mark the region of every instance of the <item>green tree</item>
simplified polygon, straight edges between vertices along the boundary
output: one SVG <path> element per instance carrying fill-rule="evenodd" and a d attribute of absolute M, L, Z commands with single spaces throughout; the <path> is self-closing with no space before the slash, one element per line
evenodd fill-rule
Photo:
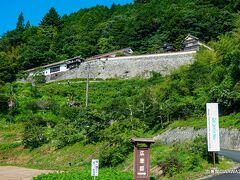
<path fill-rule="evenodd" d="M 45 15 L 41 21 L 40 26 L 46 27 L 50 26 L 51 27 L 57 27 L 57 29 L 60 29 L 61 27 L 61 18 L 60 16 L 55 9 L 56 8 L 51 7 L 53 8 L 50 8 L 49 12 Z"/>
<path fill-rule="evenodd" d="M 150 2 L 150 0 L 134 0 L 134 3 L 146 3 Z"/>
<path fill-rule="evenodd" d="M 26 147 L 33 148 L 31 149 L 36 148 L 42 145 L 48 141 L 46 135 L 46 125 L 47 125 L 45 121 L 42 117 L 33 115 L 29 118 L 31 119 L 26 120 L 24 124 L 23 139 L 23 145 Z"/>
<path fill-rule="evenodd" d="M 19 53 L 17 49 L 13 49 L 11 53 L 0 52 L 0 77 L 1 81 L 6 82 L 11 82 L 15 80 L 16 80 L 16 75 L 18 71 L 19 67 L 18 61 L 19 59 Z"/>
<path fill-rule="evenodd" d="M 19 31 L 23 31 L 25 26 L 24 23 L 24 18 L 23 13 L 22 11 L 18 17 L 18 20 L 16 26 L 16 30 Z"/>
<path fill-rule="evenodd" d="M 101 53 L 105 53 L 110 52 L 114 50 L 116 50 L 120 47 L 118 46 L 117 46 L 114 44 L 115 40 L 114 42 L 114 37 L 112 36 L 108 38 L 100 38 L 97 45 L 99 49 L 100 54 Z"/>
<path fill-rule="evenodd" d="M 28 20 L 25 26 L 25 29 L 29 29 L 31 26 L 30 21 Z"/>
<path fill-rule="evenodd" d="M 26 69 L 34 67 L 38 67 L 47 64 L 51 63 L 56 61 L 57 57 L 55 51 L 54 46 L 56 42 L 57 36 L 57 29 L 48 27 L 49 28 L 36 27 L 32 27 L 24 32 L 24 41 L 26 42 L 25 46 L 21 49 L 22 51 L 22 55 L 21 60 L 22 66 Z"/>
<path fill-rule="evenodd" d="M 16 29 L 8 32 L 5 35 L 7 38 L 9 42 L 12 47 L 15 47 L 19 45 L 23 42 L 23 33 L 25 29 L 24 18 L 22 11 L 18 17 L 18 20 L 16 25 Z"/>

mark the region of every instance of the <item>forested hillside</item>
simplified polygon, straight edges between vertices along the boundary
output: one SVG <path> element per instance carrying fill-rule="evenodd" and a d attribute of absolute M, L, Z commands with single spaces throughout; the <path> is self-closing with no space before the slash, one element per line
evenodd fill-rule
<path fill-rule="evenodd" d="M 19 17 L 16 30 L 8 32 L 2 36 L 0 43 L 0 81 L 0 164 L 13 164 L 63 170 L 67 169 L 76 170 L 89 168 L 91 158 L 100 158 L 101 168 L 114 167 L 131 173 L 132 151 L 132 146 L 129 141 L 131 137 L 152 137 L 175 124 L 189 126 L 193 122 L 199 127 L 206 127 L 205 108 L 207 102 L 219 102 L 220 116 L 220 127 L 240 128 L 240 19 L 237 13 L 240 1 L 184 0 L 173 1 L 163 0 L 138 0 L 134 4 L 122 6 L 114 5 L 110 8 L 100 6 L 89 9 L 85 9 L 67 16 L 60 17 L 54 9 L 50 10 L 37 27 L 33 27 L 28 23 L 24 23 L 23 13 Z M 80 79 L 36 85 L 12 82 L 19 71 L 77 55 L 86 57 L 124 47 L 131 46 L 136 53 L 147 53 L 162 52 L 161 47 L 164 42 L 172 43 L 176 49 L 181 49 L 180 45 L 183 37 L 190 33 L 197 36 L 202 40 L 211 45 L 212 51 L 202 49 L 197 53 L 193 64 L 184 66 L 165 77 L 153 72 L 152 77 L 148 79 L 112 80 L 101 80 L 89 83 L 89 108 L 85 107 L 85 82 Z M 205 138 L 200 138 L 188 143 L 172 147 L 158 146 L 153 146 L 154 157 L 153 164 L 158 173 L 162 168 L 165 178 L 175 176 L 190 177 L 189 173 L 193 172 L 202 174 L 210 166 Z"/>
<path fill-rule="evenodd" d="M 89 167 L 91 157 L 100 158 L 101 167 L 116 167 L 120 166 L 127 171 L 131 171 L 131 163 L 127 155 L 131 155 L 132 147 L 129 141 L 130 137 L 151 137 L 169 127 L 174 123 L 188 125 L 194 121 L 197 127 L 206 127 L 205 112 L 205 106 L 207 102 L 219 102 L 220 116 L 226 116 L 220 118 L 220 127 L 240 128 L 239 111 L 240 97 L 239 93 L 240 51 L 240 21 L 236 20 L 236 27 L 230 34 L 221 36 L 219 40 L 211 44 L 215 51 L 203 50 L 198 53 L 195 62 L 191 65 L 183 67 L 169 76 L 164 77 L 154 73 L 151 79 L 115 80 L 92 82 L 89 87 L 89 106 L 87 111 L 85 105 L 85 82 L 80 80 L 57 82 L 58 83 L 40 84 L 34 87 L 30 84 L 12 83 L 7 83 L 0 88 L 0 96 L 1 146 L 0 151 L 1 157 L 0 162 L 9 164 L 16 163 L 20 165 L 53 168 L 59 169 L 68 168 L 78 169 Z M 157 153 L 158 146 L 154 147 L 156 151 L 154 166 L 162 168 L 166 166 L 169 161 L 174 161 L 178 169 L 172 173 L 171 169 L 166 169 L 166 174 L 172 176 L 192 172 L 200 172 L 204 170 L 203 166 L 209 166 L 207 152 L 204 139 L 198 139 L 189 145 L 171 148 L 163 147 L 168 153 L 161 154 Z M 68 161 L 75 163 L 72 168 L 67 165 Z M 200 151 L 192 151 L 193 146 Z M 75 156 L 69 156 L 72 152 Z M 61 158 L 58 157 L 61 152 Z"/>
<path fill-rule="evenodd" d="M 147 0 L 145 1 L 135 1 L 135 3 L 121 6 L 114 4 L 110 7 L 98 6 L 92 8 L 79 10 L 78 12 L 60 17 L 54 8 L 50 9 L 48 13 L 42 19 L 38 26 L 31 26 L 30 21 L 24 21 L 24 13 L 19 15 L 15 30 L 7 32 L 0 38 L 0 77 L 1 83 L 14 81 L 17 75 L 20 71 L 76 56 L 88 57 L 96 54 L 103 53 L 122 48 L 130 47 L 137 53 L 150 53 L 161 52 L 163 43 L 167 42 L 173 44 L 175 49 L 181 50 L 181 42 L 185 36 L 189 33 L 198 37 L 205 42 L 216 39 L 220 35 L 233 29 L 233 20 L 239 7 L 240 1 L 195 0 L 180 0 L 176 1 L 162 0 Z"/>

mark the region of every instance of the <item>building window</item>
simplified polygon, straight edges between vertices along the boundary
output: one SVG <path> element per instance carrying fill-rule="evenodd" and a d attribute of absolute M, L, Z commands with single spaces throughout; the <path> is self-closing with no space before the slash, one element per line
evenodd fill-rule
<path fill-rule="evenodd" d="M 185 45 L 187 46 L 185 47 L 189 47 L 195 45 L 192 43 L 190 43 Z"/>
<path fill-rule="evenodd" d="M 52 73 L 60 71 L 60 66 L 57 66 L 50 68 L 50 73 Z"/>

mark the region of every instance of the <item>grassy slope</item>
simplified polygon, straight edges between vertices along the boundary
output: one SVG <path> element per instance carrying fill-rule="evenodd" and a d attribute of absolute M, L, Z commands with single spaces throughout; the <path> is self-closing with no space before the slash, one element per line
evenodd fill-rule
<path fill-rule="evenodd" d="M 70 171 L 76 171 L 89 170 L 90 168 L 91 159 L 98 158 L 98 149 L 101 144 L 93 145 L 85 145 L 78 143 L 63 148 L 58 150 L 54 150 L 50 144 L 45 145 L 39 148 L 34 150 L 24 149 L 19 141 L 20 133 L 22 129 L 21 125 L 17 124 L 1 124 L 0 127 L 1 131 L 0 154 L 1 159 L 0 160 L 0 165 L 12 165 L 28 167 L 40 169 L 48 169 Z M 172 148 L 169 146 L 156 144 L 152 146 L 151 151 L 151 169 L 152 175 L 156 175 L 159 170 L 157 167 L 157 163 L 167 157 Z M 122 171 L 123 171 L 132 173 L 133 167 L 133 155 L 131 152 L 128 156 L 126 161 L 115 168 Z M 172 177 L 172 179 L 185 179 L 185 177 L 191 175 L 192 179 L 206 175 L 208 174 L 200 168 L 194 172 L 183 173 L 176 176 Z M 216 166 L 221 169 L 225 169 L 229 168 L 233 165 L 225 161 L 220 161 L 222 162 Z M 203 169 L 210 169 L 212 166 L 205 161 L 202 161 Z M 184 154 L 181 156 L 185 159 L 191 158 L 191 155 Z M 71 161 L 71 166 L 68 165 Z"/>
<path fill-rule="evenodd" d="M 47 144 L 37 149 L 32 150 L 28 149 L 24 149 L 21 143 L 21 133 L 24 127 L 20 124 L 10 124 L 1 122 L 0 127 L 0 165 L 14 165 L 34 168 L 45 169 L 65 170 L 78 171 L 82 169 L 89 169 L 90 165 L 91 159 L 98 158 L 98 150 L 101 144 L 93 145 L 83 145 L 82 143 L 78 143 L 56 150 L 51 144 Z M 136 81 L 133 80 L 129 81 L 107 81 L 99 83 L 90 83 L 90 104 L 95 108 L 102 106 L 108 102 L 108 98 L 101 98 L 98 96 L 113 98 L 121 89 L 122 95 L 127 95 L 127 88 L 123 89 L 127 86 L 131 86 L 135 89 L 148 85 L 148 82 L 144 80 L 138 80 Z M 63 84 L 55 83 L 44 85 L 40 87 L 40 92 L 46 96 L 51 95 L 51 97 L 60 103 L 64 102 L 68 99 L 63 97 L 64 93 L 71 87 L 81 101 L 84 101 L 84 89 L 85 83 L 68 84 L 63 81 Z M 169 153 L 171 147 L 160 145 L 153 145 L 151 153 L 151 160 L 152 172 L 155 174 L 158 170 L 156 165 L 158 161 L 164 159 Z M 191 118 L 187 120 L 177 121 L 167 126 L 167 128 L 182 127 L 189 126 L 198 128 L 202 128 L 206 127 L 206 121 L 204 117 L 202 118 Z M 220 118 L 220 127 L 236 127 L 240 128 L 240 114 L 233 115 L 227 116 Z M 133 154 L 130 154 L 125 162 L 117 167 L 117 169 L 125 171 L 132 172 L 133 168 L 132 162 L 133 160 Z M 200 171 L 180 174 L 175 178 L 182 179 L 189 174 L 193 177 L 197 177 L 204 172 Z M 28 93 L 25 87 L 19 87 L 22 88 L 22 93 L 18 95 L 20 99 L 24 99 L 25 102 L 28 101 Z M 231 166 L 224 161 L 218 166 L 224 169 Z M 207 170 L 211 165 L 203 162 L 203 167 Z M 158 134 L 161 130 L 158 131 L 151 134 Z M 146 136 L 150 136 L 149 132 Z M 61 86 L 61 88 L 57 87 Z"/>
<path fill-rule="evenodd" d="M 52 144 L 52 142 L 37 149 L 32 150 L 28 149 L 24 149 L 21 143 L 21 134 L 23 130 L 23 126 L 21 123 L 15 124 L 4 123 L 5 121 L 1 119 L 0 128 L 0 164 L 8 164 L 44 169 L 58 169 L 65 170 L 69 169 L 73 170 L 90 166 L 90 162 L 92 158 L 98 158 L 98 149 L 102 144 L 92 145 L 85 145 L 78 143 L 63 148 L 56 151 Z M 112 81 L 91 82 L 89 86 L 89 104 L 92 109 L 103 107 L 113 98 L 121 92 L 120 96 L 127 97 L 129 93 L 137 92 L 143 87 L 148 85 L 147 81 L 143 80 L 132 80 L 128 81 L 116 80 L 110 80 Z M 65 81 L 37 86 L 37 93 L 41 94 L 41 98 L 35 98 L 38 99 L 46 99 L 50 98 L 60 105 L 66 104 L 67 101 L 72 97 L 81 102 L 81 107 L 84 106 L 85 96 L 85 81 L 78 82 L 79 80 L 69 82 Z M 23 112 L 15 117 L 15 121 L 26 117 L 27 113 L 26 108 L 26 104 L 34 99 L 31 95 L 31 86 L 29 85 L 18 84 L 15 96 L 18 102 L 18 108 Z M 41 111 L 37 113 L 44 116 L 49 114 Z M 72 166 L 70 168 L 69 164 L 70 162 Z"/>
<path fill-rule="evenodd" d="M 48 169 L 70 171 L 78 172 L 84 170 L 84 172 L 90 168 L 91 159 L 98 158 L 98 149 L 102 144 L 92 145 L 85 145 L 78 143 L 56 150 L 49 144 L 43 146 L 39 148 L 34 150 L 24 149 L 19 141 L 22 128 L 20 124 L 11 125 L 1 124 L 0 128 L 5 130 L 1 131 L 0 154 L 0 165 L 13 165 L 33 168 L 40 169 Z M 158 162 L 163 160 L 169 155 L 172 147 L 157 144 L 152 146 L 151 151 L 151 172 L 154 177 L 159 171 L 157 165 Z M 186 179 L 187 176 L 193 179 L 204 176 L 208 175 L 204 169 L 210 169 L 212 164 L 209 164 L 205 161 L 201 161 L 203 169 L 198 169 L 192 172 L 184 172 L 173 177 L 171 179 Z M 133 153 L 130 153 L 127 158 L 125 162 L 116 167 L 117 170 L 132 173 L 133 167 Z M 216 166 L 221 169 L 226 169 L 232 167 L 233 165 L 231 162 L 230 164 L 225 160 L 219 162 L 221 163 Z M 188 155 L 184 154 L 180 156 L 187 160 L 191 158 L 191 154 Z M 71 162 L 71 166 L 69 166 L 69 162 Z M 106 172 L 110 173 L 108 169 Z M 166 179 L 169 179 L 167 176 Z"/>
<path fill-rule="evenodd" d="M 168 126 L 168 128 L 185 127 L 203 128 L 206 128 L 207 124 L 206 123 L 206 117 L 202 117 L 198 118 L 190 118 L 186 120 L 182 120 L 176 121 L 172 123 Z M 240 129 L 240 113 L 236 113 L 238 114 L 233 114 L 226 116 L 222 116 L 219 118 L 219 122 L 220 128 L 236 128 Z"/>
<path fill-rule="evenodd" d="M 79 143 L 65 147 L 59 150 L 54 149 L 50 143 L 34 150 L 26 149 L 22 146 L 20 139 L 22 128 L 21 124 L 1 124 L 0 127 L 1 130 L 0 135 L 0 165 L 14 165 L 35 168 L 43 169 L 66 170 L 70 170 L 68 169 L 75 170 L 80 169 L 90 165 L 91 158 L 97 158 L 98 154 L 98 145 L 83 145 Z M 68 166 L 70 162 L 72 166 Z"/>

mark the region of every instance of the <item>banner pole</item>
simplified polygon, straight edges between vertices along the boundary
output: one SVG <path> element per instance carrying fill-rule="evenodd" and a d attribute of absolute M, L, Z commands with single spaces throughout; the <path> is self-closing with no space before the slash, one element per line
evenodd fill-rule
<path fill-rule="evenodd" d="M 213 152 L 213 165 L 215 168 L 215 152 Z"/>

